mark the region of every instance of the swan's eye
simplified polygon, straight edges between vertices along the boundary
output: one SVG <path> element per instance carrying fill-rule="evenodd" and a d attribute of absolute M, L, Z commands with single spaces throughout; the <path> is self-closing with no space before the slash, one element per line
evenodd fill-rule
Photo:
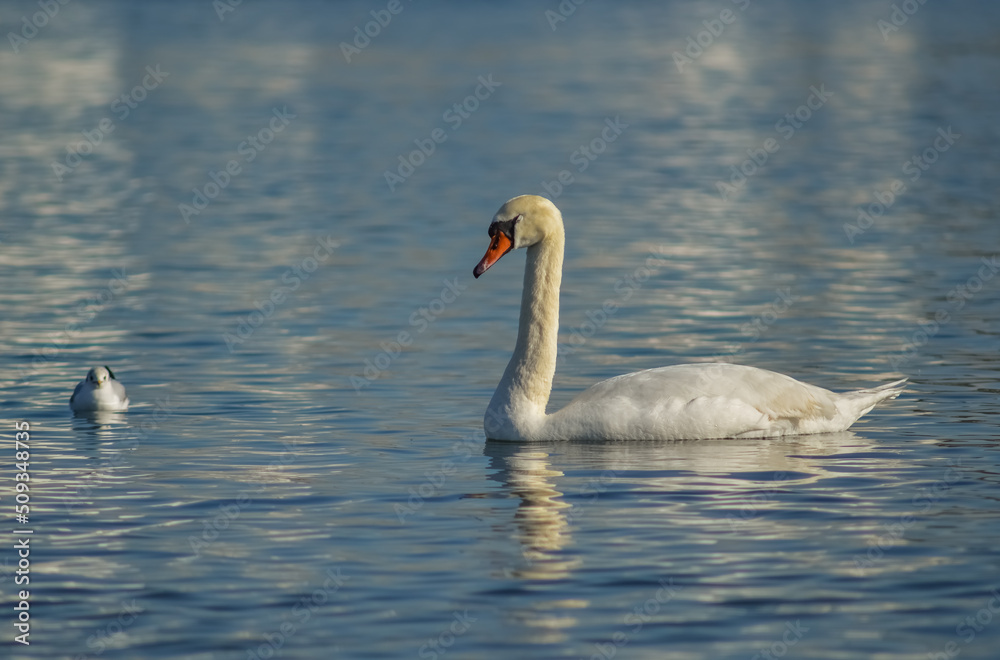
<path fill-rule="evenodd" d="M 523 215 L 519 215 L 509 220 L 495 222 L 490 225 L 489 234 L 491 238 L 499 231 L 509 238 L 513 243 L 514 237 L 514 232 L 516 224 L 519 220 L 523 218 Z"/>

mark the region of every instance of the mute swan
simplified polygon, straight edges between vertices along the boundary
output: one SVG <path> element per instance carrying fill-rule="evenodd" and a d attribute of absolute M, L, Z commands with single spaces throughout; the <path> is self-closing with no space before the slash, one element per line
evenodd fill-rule
<path fill-rule="evenodd" d="M 125 388 L 116 378 L 111 369 L 105 366 L 91 368 L 85 379 L 77 384 L 70 400 L 70 407 L 74 412 L 105 411 L 115 411 L 122 412 L 127 411 L 130 402 L 126 394 Z"/>
<path fill-rule="evenodd" d="M 498 211 L 489 226 L 490 246 L 472 274 L 477 278 L 509 251 L 524 247 L 527 252 L 518 334 L 514 353 L 491 400 L 483 422 L 489 439 L 514 441 L 577 440 L 700 439 L 731 437 L 750 438 L 843 431 L 880 402 L 898 396 L 906 379 L 868 389 L 839 394 L 767 370 L 728 363 L 674 365 L 622 375 L 597 383 L 573 399 L 564 409 L 547 415 L 546 410 L 556 366 L 559 298 L 564 247 L 564 228 L 561 214 L 554 204 L 540 196 L 526 195 L 510 199 Z"/>

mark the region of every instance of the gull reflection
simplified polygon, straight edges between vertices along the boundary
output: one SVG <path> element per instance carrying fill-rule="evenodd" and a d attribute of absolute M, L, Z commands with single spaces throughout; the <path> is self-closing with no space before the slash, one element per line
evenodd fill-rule
<path fill-rule="evenodd" d="M 71 421 L 72 429 L 79 439 L 93 441 L 103 439 L 109 439 L 121 435 L 120 429 L 126 429 L 130 427 L 127 417 L 121 413 L 112 411 L 94 410 L 90 411 L 73 413 Z"/>

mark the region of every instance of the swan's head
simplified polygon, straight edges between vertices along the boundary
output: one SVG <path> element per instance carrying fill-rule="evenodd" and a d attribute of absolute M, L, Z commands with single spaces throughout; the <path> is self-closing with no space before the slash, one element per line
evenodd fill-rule
<path fill-rule="evenodd" d="M 115 378 L 113 372 L 107 367 L 96 367 L 89 370 L 86 380 L 90 383 L 98 387 L 102 386 L 106 382 Z"/>
<path fill-rule="evenodd" d="M 488 229 L 491 242 L 486 254 L 474 269 L 473 274 L 477 278 L 487 270 L 509 251 L 534 245 L 551 235 L 563 233 L 563 224 L 560 212 L 552 202 L 543 197 L 532 195 L 522 195 L 507 201 L 496 213 Z"/>

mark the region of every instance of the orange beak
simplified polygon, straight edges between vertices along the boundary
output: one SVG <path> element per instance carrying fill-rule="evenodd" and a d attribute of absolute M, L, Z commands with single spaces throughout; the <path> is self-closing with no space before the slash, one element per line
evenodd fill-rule
<path fill-rule="evenodd" d="M 501 231 L 497 231 L 492 238 L 489 248 L 484 256 L 473 271 L 474 277 L 477 278 L 481 275 L 493 265 L 505 254 L 513 248 L 513 242 Z"/>

